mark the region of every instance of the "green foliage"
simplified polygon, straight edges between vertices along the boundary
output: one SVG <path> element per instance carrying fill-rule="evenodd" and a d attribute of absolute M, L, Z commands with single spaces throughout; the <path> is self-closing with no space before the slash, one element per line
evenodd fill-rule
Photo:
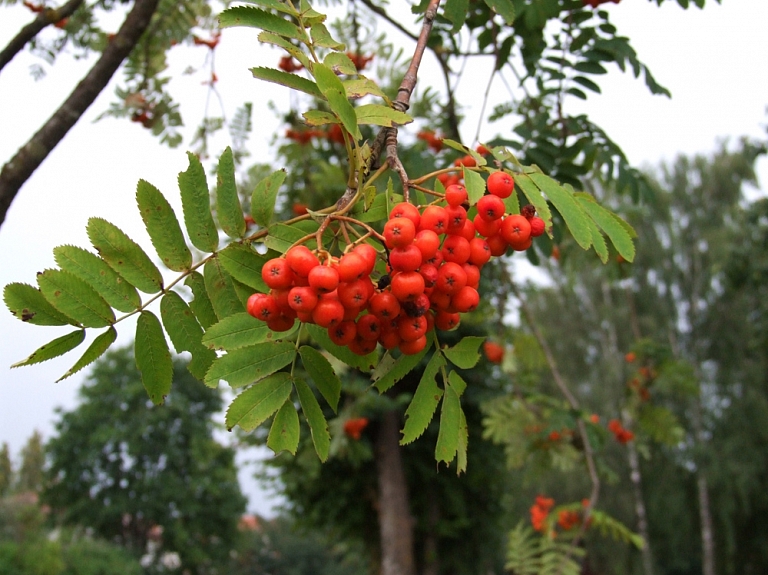
<path fill-rule="evenodd" d="M 565 541 L 547 534 L 541 534 L 536 532 L 530 527 L 521 522 L 509 534 L 505 568 L 509 570 L 516 575 L 578 575 L 581 571 L 581 566 L 577 560 L 586 554 L 583 549 L 571 545 L 570 541 Z"/>
<path fill-rule="evenodd" d="M 246 504 L 238 486 L 233 451 L 218 444 L 212 437 L 214 425 L 210 418 L 223 407 L 220 397 L 194 380 L 178 362 L 174 366 L 174 391 L 162 406 L 147 407 L 146 391 L 128 349 L 111 351 L 95 364 L 87 383 L 80 391 L 80 405 L 71 412 L 61 414 L 56 424 L 57 435 L 47 443 L 46 451 L 50 464 L 43 499 L 52 509 L 58 522 L 92 528 L 99 537 L 118 542 L 133 553 L 143 554 L 153 525 L 163 525 L 161 551 L 178 551 L 184 566 L 194 573 L 201 573 L 207 563 L 226 561 L 237 536 L 237 522 Z"/>

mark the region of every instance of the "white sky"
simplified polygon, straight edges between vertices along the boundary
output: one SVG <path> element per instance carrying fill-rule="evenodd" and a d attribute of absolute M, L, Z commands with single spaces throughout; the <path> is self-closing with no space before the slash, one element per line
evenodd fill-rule
<path fill-rule="evenodd" d="M 620 5 L 605 4 L 621 34 L 629 36 L 641 60 L 649 66 L 658 82 L 672 90 L 673 99 L 651 96 L 641 81 L 615 70 L 600 81 L 604 94 L 568 104 L 573 112 L 584 111 L 617 142 L 636 165 L 653 165 L 679 154 L 710 153 L 721 138 L 764 137 L 768 99 L 768 3 L 763 0 L 724 0 L 722 6 L 709 1 L 705 10 L 682 10 L 671 0 L 660 9 L 647 0 L 624 0 Z M 52 248 L 67 243 L 89 248 L 85 227 L 88 217 L 100 216 L 119 226 L 149 252 L 153 252 L 134 202 L 136 182 L 144 178 L 159 188 L 180 213 L 175 177 L 187 167 L 185 144 L 173 151 L 163 147 L 137 124 L 110 119 L 92 123 L 114 97 L 111 85 L 19 192 L 0 231 L 0 286 L 14 281 L 35 284 L 35 273 L 54 266 Z M 9 366 L 68 329 L 24 325 L 5 310 L 0 313 L 0 443 L 8 442 L 15 456 L 36 428 L 47 438 L 52 433 L 55 407 L 74 408 L 82 373 L 59 383 L 54 383 L 78 358 L 92 338 L 71 353 L 42 364 L 10 370 Z M 35 83 L 28 72 L 35 59 L 22 53 L 0 72 L 0 164 L 5 163 L 47 119 L 88 68 L 91 61 L 75 61 L 63 54 L 60 65 L 49 67 L 47 77 Z M 283 110 L 287 105 L 287 91 L 254 80 L 247 68 L 259 65 L 274 65 L 281 54 L 257 43 L 255 30 L 228 29 L 216 51 L 216 70 L 228 117 L 245 100 L 256 102 L 274 99 Z M 463 137 L 470 141 L 474 134 L 491 63 L 475 62 L 464 75 L 457 98 L 467 106 Z M 205 107 L 205 73 L 174 77 L 171 86 L 189 126 L 195 126 Z M 254 159 L 270 158 L 269 143 L 274 133 L 282 130 L 272 112 L 256 106 L 251 144 Z M 0 9 L 0 45 L 4 45 L 32 16 L 20 6 Z M 202 66 L 208 49 L 179 47 L 172 54 L 172 71 Z M 270 503 L 244 471 L 240 476 L 255 512 L 269 513 Z M 484 125 L 481 141 L 509 128 L 503 123 Z M 130 343 L 134 325 L 119 325 L 119 342 Z M 423 77 L 436 77 L 434 62 L 428 54 L 422 69 Z M 763 185 L 768 177 L 768 163 L 762 159 L 758 169 Z M 212 151 L 217 154 L 229 142 L 219 138 Z M 211 115 L 219 115 L 217 99 L 210 102 Z M 504 97 L 501 83 L 496 81 L 497 97 Z"/>

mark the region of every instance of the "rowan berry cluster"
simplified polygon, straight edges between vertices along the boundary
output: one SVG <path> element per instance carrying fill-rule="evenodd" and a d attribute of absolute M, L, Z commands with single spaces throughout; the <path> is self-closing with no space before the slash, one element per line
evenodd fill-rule
<path fill-rule="evenodd" d="M 537 531 L 544 531 L 545 523 L 554 504 L 554 499 L 545 497 L 541 495 L 537 495 L 534 504 L 530 509 L 530 515 L 533 528 Z"/>
<path fill-rule="evenodd" d="M 617 419 L 613 419 L 608 422 L 607 428 L 614 434 L 616 440 L 621 444 L 625 444 L 634 439 L 634 434 L 632 431 L 625 429 Z"/>
<path fill-rule="evenodd" d="M 478 290 L 481 268 L 494 256 L 502 256 L 508 249 L 523 250 L 531 246 L 532 238 L 544 232 L 544 222 L 531 210 L 526 210 L 527 216 L 517 214 L 505 215 L 504 199 L 514 191 L 512 175 L 499 171 L 489 175 L 486 194 L 477 203 L 478 214 L 471 220 L 467 214 L 468 195 L 465 187 L 457 183 L 445 190 L 445 205 L 430 204 L 421 210 L 409 202 L 401 202 L 392 209 L 381 236 L 387 257 L 385 273 L 374 283 L 372 278 L 379 253 L 371 244 L 360 242 L 337 259 L 321 249 L 315 252 L 303 245 L 292 246 L 283 257 L 271 259 L 262 267 L 262 277 L 271 292 L 253 294 L 248 300 L 247 311 L 275 331 L 287 331 L 297 320 L 326 328 L 331 341 L 360 355 L 369 354 L 380 344 L 386 349 L 398 348 L 403 354 L 412 355 L 425 349 L 431 329 L 450 330 L 459 324 L 462 313 L 474 311 L 480 300 Z"/>

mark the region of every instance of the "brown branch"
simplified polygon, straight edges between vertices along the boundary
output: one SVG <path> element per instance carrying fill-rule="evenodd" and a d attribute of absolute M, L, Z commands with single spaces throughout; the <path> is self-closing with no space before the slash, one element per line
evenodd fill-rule
<path fill-rule="evenodd" d="M 148 27 L 160 0 L 135 0 L 134 5 L 116 35 L 109 43 L 99 59 L 59 108 L 33 137 L 5 164 L 0 172 L 0 226 L 4 221 L 9 207 L 21 187 L 74 125 L 102 91 L 125 59 L 130 53 Z"/>
<path fill-rule="evenodd" d="M 48 26 L 68 17 L 78 9 L 84 0 L 70 0 L 59 9 L 46 9 L 40 12 L 29 24 L 25 25 L 0 53 L 0 71 L 23 49 L 26 44 L 35 38 L 39 32 Z"/>

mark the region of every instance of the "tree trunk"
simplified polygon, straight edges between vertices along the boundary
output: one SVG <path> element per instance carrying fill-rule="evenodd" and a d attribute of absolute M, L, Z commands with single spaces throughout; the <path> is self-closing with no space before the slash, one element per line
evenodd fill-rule
<path fill-rule="evenodd" d="M 699 458 L 696 462 L 697 493 L 698 497 L 702 547 L 702 575 L 716 575 L 713 528 L 706 472 Z M 702 449 L 706 442 L 703 426 L 701 410 L 701 399 L 696 398 L 693 410 L 693 422 L 695 438 L 698 452 Z"/>
<path fill-rule="evenodd" d="M 644 575 L 653 575 L 653 561 L 648 530 L 647 514 L 644 502 L 642 487 L 642 478 L 640 470 L 638 454 L 634 441 L 627 444 L 629 467 L 630 465 L 630 476 L 633 489 L 638 532 L 643 539 L 642 559 Z"/>
<path fill-rule="evenodd" d="M 399 443 L 400 418 L 398 411 L 392 410 L 384 413 L 376 440 L 376 453 L 378 484 L 378 506 L 381 552 L 381 575 L 415 575 L 415 563 L 413 553 L 413 521 L 410 512 L 407 487 Z"/>
<path fill-rule="evenodd" d="M 59 108 L 33 137 L 5 164 L 0 172 L 0 226 L 4 221 L 9 207 L 21 187 L 74 125 L 107 85 L 124 60 L 130 53 L 148 27 L 160 0 L 135 0 L 134 5 L 116 35 L 109 43 L 96 63 Z"/>

